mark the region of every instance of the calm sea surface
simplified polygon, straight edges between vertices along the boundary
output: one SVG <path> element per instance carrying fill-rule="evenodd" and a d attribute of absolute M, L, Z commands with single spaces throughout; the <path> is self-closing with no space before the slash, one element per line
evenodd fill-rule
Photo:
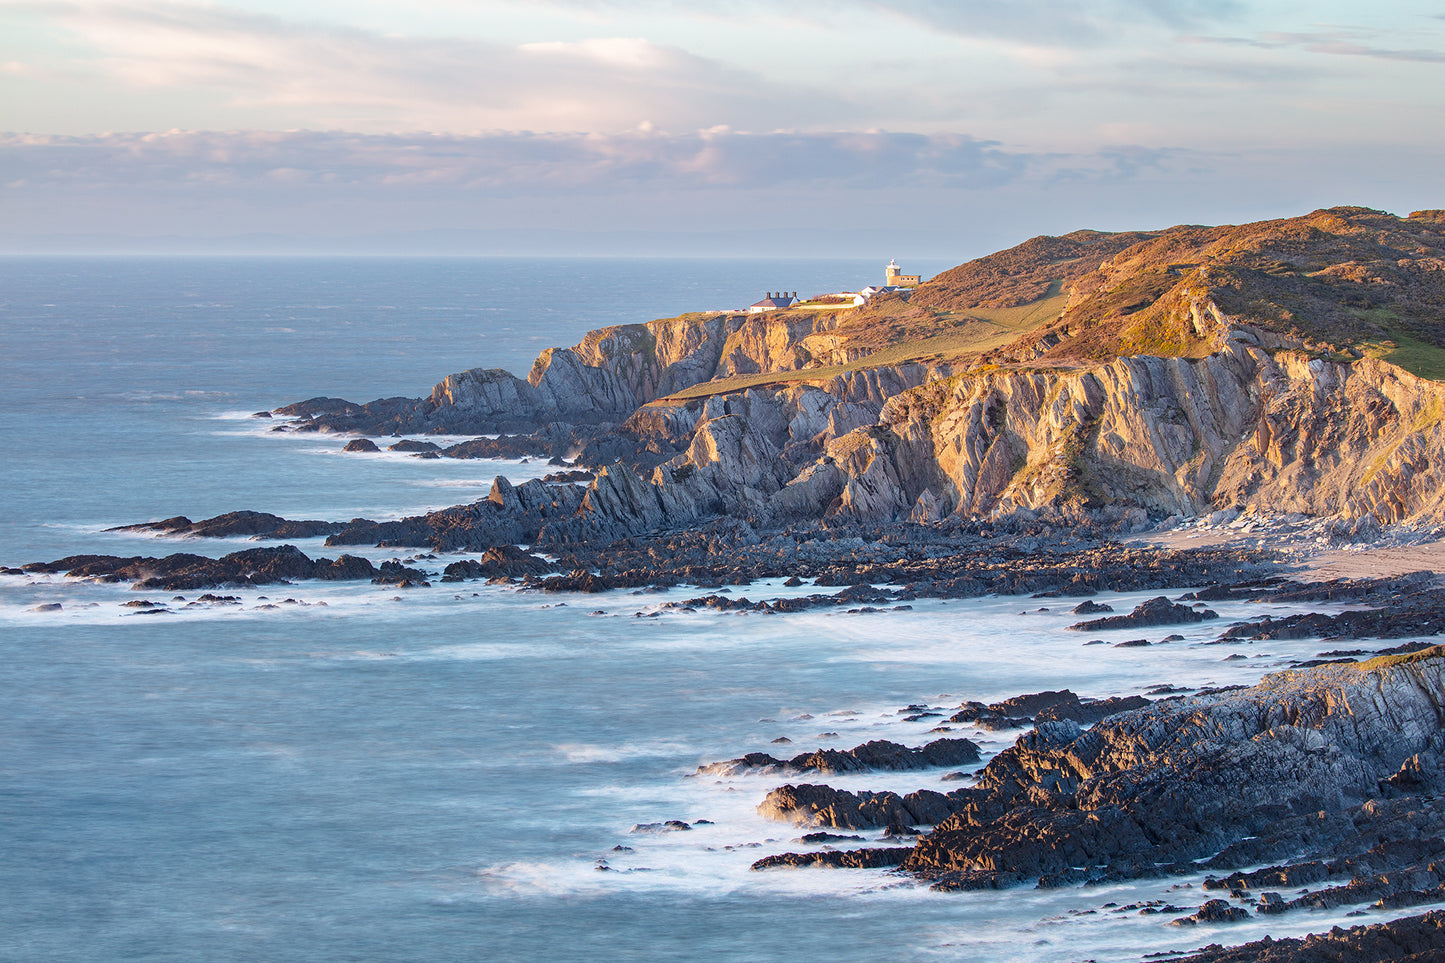
<path fill-rule="evenodd" d="M 0 576 L 0 958 L 8 960 L 794 960 L 801 954 L 837 960 L 1116 960 L 1191 942 L 1152 917 L 1075 912 L 1152 895 L 1190 902 L 1161 882 L 1132 889 L 939 895 L 888 874 L 860 871 L 749 872 L 753 859 L 794 848 L 802 829 L 763 821 L 753 809 L 777 779 L 689 777 L 699 764 L 762 749 L 785 753 L 885 737 L 918 745 L 936 720 L 903 722 L 910 702 L 942 707 L 1067 685 L 1088 696 L 1124 694 L 1161 682 L 1247 682 L 1314 643 L 1272 643 L 1231 664 L 1212 646 L 1081 650 L 1067 607 L 1014 598 L 915 604 L 913 612 L 779 616 L 649 613 L 688 592 L 541 597 L 474 583 L 405 591 L 368 585 L 301 585 L 232 592 L 241 604 L 220 606 L 49 577 Z M 341 455 L 341 439 L 278 435 L 249 413 L 308 397 L 422 396 L 446 373 L 484 365 L 525 373 L 536 353 L 599 326 L 750 303 L 769 289 L 817 293 L 877 282 L 877 262 L 430 259 L 0 259 L 1 565 L 76 554 L 223 554 L 252 542 L 182 542 L 103 533 L 104 527 L 185 513 L 195 519 L 241 507 L 309 518 L 388 517 L 482 498 L 495 475 L 535 477 L 543 465 Z M 831 779 L 852 789 L 950 788 L 935 772 Z M 1325 914 L 1270 924 L 1275 935 L 1329 927 Z M 703 821 L 687 832 L 633 832 L 633 826 L 670 820 Z M 144 616 L 122 603 L 142 597 L 169 604 L 170 614 Z M 772 597 L 811 590 L 759 584 L 738 593 Z M 1260 921 L 1231 929 L 1229 940 L 1261 936 Z M 977 733 L 991 753 L 1010 740 Z M 948 264 L 905 264 L 928 275 Z"/>

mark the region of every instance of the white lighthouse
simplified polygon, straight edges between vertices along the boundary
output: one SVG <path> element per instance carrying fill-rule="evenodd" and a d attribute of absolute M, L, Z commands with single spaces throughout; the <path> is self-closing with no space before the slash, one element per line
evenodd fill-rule
<path fill-rule="evenodd" d="M 921 275 L 906 275 L 901 273 L 901 267 L 892 258 L 886 268 L 885 285 L 892 287 L 915 287 L 921 283 Z"/>

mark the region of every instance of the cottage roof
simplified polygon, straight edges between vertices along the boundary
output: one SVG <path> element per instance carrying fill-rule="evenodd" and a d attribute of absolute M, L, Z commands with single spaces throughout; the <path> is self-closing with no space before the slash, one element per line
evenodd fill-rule
<path fill-rule="evenodd" d="M 755 308 L 785 308 L 789 306 L 793 303 L 794 299 L 789 296 L 776 296 L 766 298 L 749 306 Z"/>

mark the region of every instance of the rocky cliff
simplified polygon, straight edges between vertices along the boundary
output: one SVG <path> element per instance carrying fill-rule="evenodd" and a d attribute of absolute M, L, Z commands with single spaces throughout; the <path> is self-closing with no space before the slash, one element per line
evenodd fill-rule
<path fill-rule="evenodd" d="M 574 347 L 547 349 L 537 358 L 525 380 L 498 368 L 473 368 L 445 377 L 425 399 L 382 399 L 361 406 L 337 399 L 314 399 L 277 409 L 277 413 L 306 416 L 305 430 L 384 434 L 531 431 L 548 422 L 595 424 L 619 422 L 652 400 L 711 380 L 752 373 L 798 370 L 814 360 L 803 344 L 812 336 L 830 330 L 837 318 L 831 313 L 778 312 L 762 314 L 697 314 L 593 330 Z"/>
<path fill-rule="evenodd" d="M 1339 208 L 1286 220 L 1222 228 L 1183 227 L 1125 236 L 1088 232 L 1034 241 L 947 272 L 917 289 L 911 302 L 880 302 L 854 312 L 696 315 L 596 330 L 576 346 L 544 351 L 524 381 L 498 369 L 473 369 L 447 377 L 425 400 L 385 399 L 365 405 L 318 398 L 279 410 L 302 418 L 296 430 L 524 432 L 513 444 L 576 458 L 599 474 L 583 498 L 548 512 L 537 538 L 544 544 L 643 533 L 728 514 L 762 527 L 828 516 L 867 522 L 1013 516 L 1103 520 L 1129 529 L 1167 515 L 1227 509 L 1298 512 L 1393 522 L 1445 518 L 1445 388 L 1431 376 L 1445 375 L 1445 214 L 1422 211 L 1403 219 L 1361 208 Z"/>

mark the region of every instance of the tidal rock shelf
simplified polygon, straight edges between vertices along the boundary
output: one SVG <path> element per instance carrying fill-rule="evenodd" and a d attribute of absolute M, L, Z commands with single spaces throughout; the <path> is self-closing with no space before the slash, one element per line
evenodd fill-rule
<path fill-rule="evenodd" d="M 1049 888 L 1211 872 L 1205 891 L 1220 891 L 1180 923 L 1205 925 L 1249 916 L 1360 904 L 1393 909 L 1445 900 L 1445 650 L 1435 646 L 1414 653 L 1275 673 L 1248 688 L 1161 701 L 1105 717 L 1087 731 L 1071 720 L 1043 721 L 980 769 L 974 785 L 946 793 L 854 793 L 814 784 L 786 785 L 770 792 L 758 812 L 797 825 L 851 830 L 906 823 L 933 824 L 898 864 L 899 870 L 944 891 L 1022 886 Z M 863 856 L 802 854 L 766 857 L 755 868 L 808 865 L 865 866 Z M 892 865 L 893 853 L 866 858 Z"/>
<path fill-rule="evenodd" d="M 402 587 L 426 584 L 427 573 L 390 560 L 377 567 L 365 558 L 350 555 L 312 560 L 293 545 L 242 550 L 216 559 L 182 552 L 161 558 L 141 556 L 76 555 L 49 562 L 38 562 L 3 571 L 19 574 L 64 574 L 73 578 L 88 578 L 106 582 L 130 582 L 135 590 L 181 591 L 229 586 L 256 586 L 286 584 L 302 578 L 335 581 L 365 580 Z"/>
<path fill-rule="evenodd" d="M 1376 963 L 1380 961 L 1396 961 L 1400 963 L 1436 963 L 1445 956 L 1445 910 L 1436 910 L 1425 914 L 1384 923 L 1366 924 L 1345 928 L 1336 926 L 1328 932 L 1300 938 L 1275 939 L 1268 937 L 1231 948 L 1214 945 L 1191 955 L 1171 957 L 1172 963 Z"/>

